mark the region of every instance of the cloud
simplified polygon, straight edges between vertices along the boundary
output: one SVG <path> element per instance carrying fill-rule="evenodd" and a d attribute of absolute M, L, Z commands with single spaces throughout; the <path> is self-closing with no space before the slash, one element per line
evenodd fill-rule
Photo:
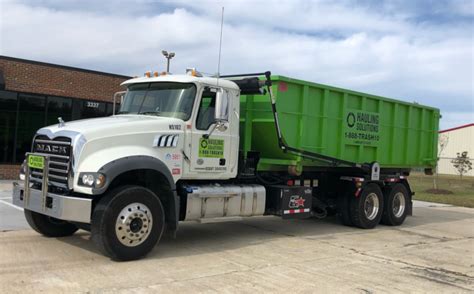
<path fill-rule="evenodd" d="M 442 119 L 442 128 L 471 122 L 474 109 L 474 54 L 472 1 L 339 1 L 335 3 L 331 1 L 172 1 L 160 2 L 147 0 L 114 2 L 96 1 L 7 0 L 2 2 L 0 26 L 1 31 L 0 54 L 130 75 L 138 75 L 147 70 L 163 70 L 165 62 L 160 49 L 174 50 L 177 54 L 172 61 L 172 70 L 177 73 L 184 72 L 185 67 L 196 67 L 204 72 L 216 73 L 217 65 L 221 5 L 225 5 L 225 20 L 221 69 L 223 73 L 234 73 L 270 70 L 274 73 L 338 86 L 438 107 L 447 119 Z"/>

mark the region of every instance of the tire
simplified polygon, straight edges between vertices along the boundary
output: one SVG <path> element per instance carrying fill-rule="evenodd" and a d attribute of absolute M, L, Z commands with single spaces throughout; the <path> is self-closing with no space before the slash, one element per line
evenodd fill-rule
<path fill-rule="evenodd" d="M 106 194 L 97 204 L 92 215 L 91 230 L 92 239 L 102 252 L 113 259 L 122 261 L 139 259 L 149 253 L 160 240 L 164 230 L 165 220 L 164 210 L 160 200 L 157 195 L 150 190 L 146 188 L 138 186 L 127 186 L 120 187 Z"/>
<path fill-rule="evenodd" d="M 382 217 L 383 211 L 383 200 L 384 200 L 382 192 L 380 188 L 377 184 L 372 183 L 364 187 L 358 197 L 352 197 L 350 201 L 350 216 L 352 223 L 356 226 L 360 228 L 367 229 L 371 229 L 375 227 L 380 221 Z"/>
<path fill-rule="evenodd" d="M 383 213 L 382 219 L 381 223 L 387 225 L 394 226 L 398 226 L 402 224 L 405 220 L 408 213 L 409 198 L 409 194 L 407 188 L 402 184 L 395 184 L 392 188 L 387 190 L 384 196 L 385 203 Z"/>
<path fill-rule="evenodd" d="M 24 212 L 25 217 L 28 223 L 32 229 L 41 234 L 48 237 L 61 237 L 73 235 L 79 228 L 68 222 L 51 217 L 32 211 L 25 209 Z"/>

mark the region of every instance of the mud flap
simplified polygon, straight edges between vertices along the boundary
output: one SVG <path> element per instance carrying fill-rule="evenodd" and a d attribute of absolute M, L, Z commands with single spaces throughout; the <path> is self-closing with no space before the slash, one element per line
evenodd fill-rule
<path fill-rule="evenodd" d="M 312 199 L 312 187 L 292 186 L 270 186 L 267 190 L 267 201 L 269 201 L 271 207 L 274 215 L 280 216 L 284 219 L 291 219 L 296 218 L 298 219 L 311 217 Z"/>
<path fill-rule="evenodd" d="M 408 216 L 412 216 L 413 214 L 413 201 L 412 199 L 415 193 L 413 192 L 412 191 L 410 198 L 410 202 L 409 200 L 406 210 L 407 208 L 407 214 Z"/>

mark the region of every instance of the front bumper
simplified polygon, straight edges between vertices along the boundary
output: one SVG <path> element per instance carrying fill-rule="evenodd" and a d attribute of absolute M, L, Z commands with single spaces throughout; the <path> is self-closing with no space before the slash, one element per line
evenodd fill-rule
<path fill-rule="evenodd" d="M 13 182 L 13 204 L 20 207 L 62 220 L 86 223 L 91 223 L 92 199 L 67 196 L 46 192 L 31 188 L 25 190 L 25 187 L 23 183 Z"/>

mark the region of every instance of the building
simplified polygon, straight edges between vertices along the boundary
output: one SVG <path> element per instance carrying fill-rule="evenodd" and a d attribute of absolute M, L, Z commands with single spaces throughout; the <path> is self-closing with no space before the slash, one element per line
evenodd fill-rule
<path fill-rule="evenodd" d="M 439 139 L 438 150 L 439 154 L 438 169 L 438 173 L 441 174 L 458 175 L 457 170 L 453 167 L 452 160 L 457 157 L 457 153 L 461 153 L 467 151 L 473 165 L 473 169 L 464 175 L 470 176 L 474 176 L 474 123 L 469 124 L 445 130 L 439 132 Z"/>
<path fill-rule="evenodd" d="M 60 116 L 65 121 L 112 115 L 114 93 L 122 90 L 120 83 L 131 77 L 95 71 L 4 56 L 0 56 L 0 179 L 14 179 L 18 177 L 19 165 L 23 162 L 25 155 L 30 149 L 32 138 L 36 130 L 44 126 L 57 123 Z"/>

